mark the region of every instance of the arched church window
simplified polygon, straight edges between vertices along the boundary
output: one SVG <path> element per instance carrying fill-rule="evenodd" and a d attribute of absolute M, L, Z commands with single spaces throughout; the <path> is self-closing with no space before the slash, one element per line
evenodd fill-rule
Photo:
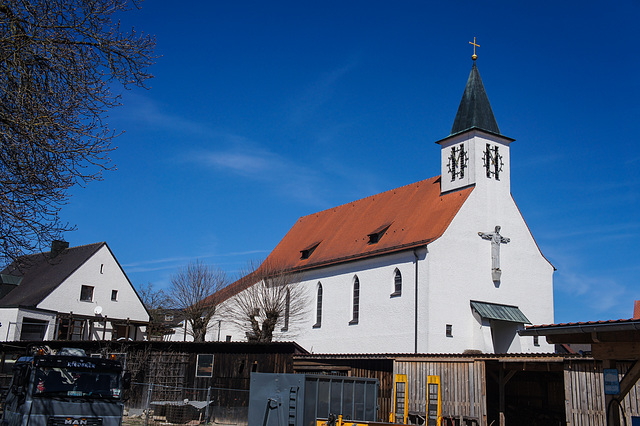
<path fill-rule="evenodd" d="M 396 297 L 401 295 L 402 289 L 402 276 L 399 270 L 399 269 L 396 268 L 394 274 L 394 292 L 389 296 L 392 297 Z"/>
<path fill-rule="evenodd" d="M 352 319 L 349 323 L 350 325 L 357 324 L 359 319 L 359 300 L 360 284 L 357 275 L 354 279 L 353 288 L 352 312 Z"/>
<path fill-rule="evenodd" d="M 321 326 L 322 314 L 322 305 L 323 291 L 322 284 L 318 282 L 317 294 L 316 315 L 316 324 L 313 325 L 313 328 L 318 328 Z"/>
<path fill-rule="evenodd" d="M 290 308 L 290 293 L 289 289 L 287 289 L 285 299 L 284 325 L 281 331 L 284 331 L 282 332 L 288 331 L 289 324 Z"/>

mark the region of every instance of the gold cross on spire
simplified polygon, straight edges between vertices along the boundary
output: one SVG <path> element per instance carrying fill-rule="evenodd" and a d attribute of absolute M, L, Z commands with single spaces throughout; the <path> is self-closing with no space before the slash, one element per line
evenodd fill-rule
<path fill-rule="evenodd" d="M 474 37 L 474 41 L 473 42 L 469 42 L 469 44 L 471 44 L 475 47 L 472 49 L 474 49 L 472 57 L 472 58 L 474 62 L 477 58 L 476 51 L 475 52 L 476 47 L 480 47 L 480 45 L 478 44 L 476 44 L 476 37 Z"/>

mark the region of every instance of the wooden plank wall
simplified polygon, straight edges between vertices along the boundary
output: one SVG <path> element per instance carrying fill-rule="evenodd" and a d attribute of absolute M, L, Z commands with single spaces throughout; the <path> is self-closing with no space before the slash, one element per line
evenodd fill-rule
<path fill-rule="evenodd" d="M 452 416 L 456 417 L 461 416 L 477 418 L 480 425 L 486 426 L 486 418 L 487 414 L 485 388 L 486 390 L 486 375 L 484 361 L 464 360 L 454 361 L 396 360 L 394 367 L 394 374 L 406 374 L 408 379 L 407 400 L 407 408 L 409 412 L 426 413 L 427 393 L 427 376 L 432 375 L 440 376 L 441 388 L 442 416 L 447 417 Z"/>
<path fill-rule="evenodd" d="M 638 381 L 633 388 L 632 388 L 624 399 L 622 405 L 626 418 L 626 422 L 622 422 L 622 424 L 631 425 L 631 417 L 633 416 L 640 417 L 640 381 Z M 619 379 L 621 380 L 626 372 L 631 368 L 632 364 L 631 362 L 617 362 L 617 368 L 620 374 Z"/>
<path fill-rule="evenodd" d="M 568 360 L 565 363 L 565 391 L 567 422 L 567 426 L 606 426 L 606 413 L 602 363 L 598 361 Z M 626 419 L 626 424 L 631 424 L 631 416 L 640 416 L 640 381 L 630 391 L 624 399 L 622 405 Z M 620 380 L 631 366 L 631 362 L 618 362 L 616 366 L 619 372 Z"/>
<path fill-rule="evenodd" d="M 591 360 L 566 360 L 564 367 L 565 399 L 565 407 L 567 426 L 606 426 L 605 415 L 603 373 L 602 363 Z"/>
<path fill-rule="evenodd" d="M 356 365 L 350 370 L 350 375 L 354 377 L 360 377 L 375 378 L 379 380 L 380 386 L 378 400 L 379 409 L 378 413 L 380 421 L 387 421 L 392 408 L 393 375 L 387 366 L 390 362 L 386 360 L 373 360 L 363 365 Z"/>

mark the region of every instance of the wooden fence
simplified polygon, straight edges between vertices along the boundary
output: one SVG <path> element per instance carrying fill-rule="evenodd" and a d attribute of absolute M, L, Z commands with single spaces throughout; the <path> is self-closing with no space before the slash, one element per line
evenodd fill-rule
<path fill-rule="evenodd" d="M 468 358 L 456 359 L 431 360 L 397 359 L 394 366 L 394 374 L 406 374 L 408 379 L 407 398 L 407 408 L 408 412 L 426 413 L 427 395 L 427 376 L 434 375 L 440 376 L 442 413 L 443 417 L 456 416 L 477 419 L 478 423 L 482 425 L 486 424 L 486 398 L 485 394 L 486 382 L 485 361 Z"/>
<path fill-rule="evenodd" d="M 606 426 L 606 413 L 602 363 L 597 361 L 581 360 L 566 360 L 565 365 L 565 395 L 567 422 L 567 426 Z M 621 420 L 622 424 L 631 425 L 631 417 L 640 417 L 640 381 L 630 391 L 622 401 Z M 619 362 L 615 365 L 618 370 L 620 380 L 631 366 L 631 362 Z M 626 420 L 622 420 L 623 415 Z"/>

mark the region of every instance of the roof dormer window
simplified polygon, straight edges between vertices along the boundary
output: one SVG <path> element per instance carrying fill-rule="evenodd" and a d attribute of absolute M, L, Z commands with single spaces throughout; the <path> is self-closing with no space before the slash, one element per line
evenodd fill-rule
<path fill-rule="evenodd" d="M 373 232 L 367 235 L 369 239 L 368 244 L 375 244 L 379 242 L 379 241 L 388 229 L 389 228 L 391 224 L 385 224 L 377 229 Z"/>
<path fill-rule="evenodd" d="M 319 246 L 320 242 L 317 242 L 300 251 L 301 255 L 300 259 L 305 260 L 303 259 L 308 259 L 318 246 Z"/>

